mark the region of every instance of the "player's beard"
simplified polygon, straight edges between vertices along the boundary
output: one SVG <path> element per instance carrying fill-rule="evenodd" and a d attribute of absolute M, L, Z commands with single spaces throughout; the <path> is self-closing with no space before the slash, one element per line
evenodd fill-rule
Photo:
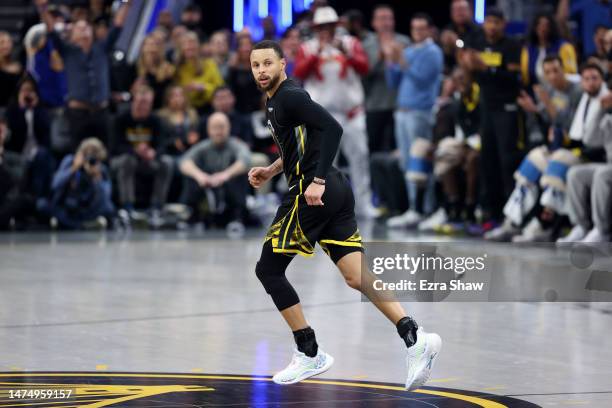
<path fill-rule="evenodd" d="M 261 86 L 257 81 L 257 85 L 261 92 L 266 92 L 272 89 L 277 85 L 280 80 L 280 73 L 278 73 L 278 74 L 270 78 L 270 80 L 267 86 Z"/>

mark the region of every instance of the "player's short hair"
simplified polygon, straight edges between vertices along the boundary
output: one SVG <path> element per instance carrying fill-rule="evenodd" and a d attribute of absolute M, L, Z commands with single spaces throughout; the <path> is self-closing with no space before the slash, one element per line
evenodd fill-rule
<path fill-rule="evenodd" d="M 563 62 L 559 55 L 557 54 L 550 54 L 546 56 L 543 61 L 543 64 L 546 63 L 558 62 L 561 66 L 563 66 Z"/>
<path fill-rule="evenodd" d="M 594 70 L 598 72 L 602 79 L 605 78 L 605 74 L 602 67 L 599 64 L 591 62 L 588 62 L 581 65 L 579 71 L 581 75 L 587 70 Z"/>
<path fill-rule="evenodd" d="M 280 46 L 277 42 L 270 40 L 262 40 L 254 45 L 252 49 L 252 50 L 269 49 L 273 49 L 279 58 L 284 58 L 284 55 L 282 50 Z"/>

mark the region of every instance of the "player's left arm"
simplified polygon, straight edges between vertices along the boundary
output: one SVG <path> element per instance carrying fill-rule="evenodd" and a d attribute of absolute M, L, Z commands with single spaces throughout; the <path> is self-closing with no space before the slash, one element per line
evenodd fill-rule
<path fill-rule="evenodd" d="M 323 205 L 321 198 L 325 190 L 325 180 L 335 158 L 343 131 L 340 125 L 327 110 L 317 103 L 313 101 L 307 93 L 303 91 L 297 91 L 289 94 L 284 105 L 285 112 L 291 120 L 291 123 L 297 123 L 304 124 L 315 132 L 314 137 L 320 137 L 320 154 L 313 181 L 308 187 L 304 194 L 306 200 L 309 205 Z"/>

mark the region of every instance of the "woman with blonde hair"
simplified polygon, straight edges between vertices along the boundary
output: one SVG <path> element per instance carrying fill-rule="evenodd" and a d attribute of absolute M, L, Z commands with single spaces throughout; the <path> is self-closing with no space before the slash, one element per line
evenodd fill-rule
<path fill-rule="evenodd" d="M 179 155 L 186 151 L 188 148 L 199 141 L 200 136 L 198 132 L 199 126 L 199 117 L 195 109 L 190 106 L 187 101 L 184 89 L 181 86 L 175 85 L 167 89 L 165 97 L 164 107 L 158 113 L 166 132 L 168 145 L 167 152 L 173 155 Z"/>
<path fill-rule="evenodd" d="M 172 82 L 175 72 L 175 67 L 165 59 L 163 44 L 159 41 L 159 37 L 155 35 L 149 35 L 144 39 L 136 66 L 136 70 L 137 76 L 140 80 L 144 80 L 154 91 L 154 109 L 161 108 L 166 89 Z"/>
<path fill-rule="evenodd" d="M 187 98 L 193 107 L 201 112 L 207 108 L 211 101 L 214 92 L 216 88 L 224 83 L 219 70 L 216 64 L 212 59 L 200 57 L 200 42 L 196 33 L 190 31 L 182 35 L 180 39 L 180 45 L 178 54 L 177 69 L 175 77 L 176 83 L 184 88 L 187 94 Z"/>

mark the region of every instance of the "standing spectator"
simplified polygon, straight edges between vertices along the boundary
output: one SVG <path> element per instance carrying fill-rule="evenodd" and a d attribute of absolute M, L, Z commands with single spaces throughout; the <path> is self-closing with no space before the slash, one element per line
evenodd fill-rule
<path fill-rule="evenodd" d="M 170 33 L 169 43 L 166 48 L 166 59 L 169 61 L 175 62 L 179 60 L 179 52 L 181 45 L 181 40 L 183 35 L 188 31 L 185 26 L 181 25 L 175 25 Z"/>
<path fill-rule="evenodd" d="M 104 41 L 94 41 L 93 28 L 86 20 L 75 21 L 70 34 L 70 42 L 65 41 L 55 30 L 53 17 L 49 12 L 46 4 L 42 4 L 39 8 L 39 12 L 47 27 L 48 35 L 64 60 L 68 88 L 66 117 L 68 121 L 71 135 L 71 143 L 74 150 L 79 145 L 81 140 L 94 135 L 105 143 L 107 139 L 107 108 L 111 94 L 110 81 L 109 54 L 125 20 L 129 6 L 123 4 L 115 16 L 113 23 L 113 27 Z"/>
<path fill-rule="evenodd" d="M 295 60 L 300 47 L 300 34 L 298 29 L 294 26 L 288 28 L 283 34 L 280 44 L 286 61 L 286 67 L 285 71 L 289 77 L 293 77 L 293 75 L 295 64 Z"/>
<path fill-rule="evenodd" d="M 368 59 L 359 40 L 349 35 L 337 35 L 336 28 L 338 17 L 334 9 L 330 7 L 318 7 L 314 13 L 313 28 L 316 36 L 302 45 L 296 59 L 294 75 L 304 81 L 304 86 L 314 101 L 326 108 L 343 127 L 345 134 L 340 143 L 340 148 L 349 163 L 350 177 L 355 192 L 356 202 L 356 215 L 363 217 L 372 218 L 378 215 L 378 211 L 373 207 L 371 199 L 369 162 L 364 109 L 364 93 L 360 75 L 366 75 L 368 68 Z"/>
<path fill-rule="evenodd" d="M 608 30 L 607 26 L 601 25 L 597 25 L 594 32 L 593 37 L 593 42 L 595 46 L 595 51 L 587 57 L 593 57 L 599 59 L 597 60 L 606 61 L 608 57 L 606 50 L 605 43 L 605 37 Z"/>
<path fill-rule="evenodd" d="M 13 42 L 10 36 L 10 34 L 5 31 L 0 31 L 0 107 L 3 107 L 7 106 L 17 87 L 23 69 L 20 63 L 13 58 Z"/>
<path fill-rule="evenodd" d="M 76 154 L 66 156 L 63 160 L 53 178 L 51 203 L 42 206 L 42 211 L 48 212 L 50 216 L 54 217 L 60 227 L 71 229 L 79 229 L 93 222 L 99 227 L 104 228 L 108 225 L 108 221 L 114 218 L 115 208 L 111 200 L 112 189 L 111 180 L 106 167 L 103 163 L 106 158 L 106 150 L 101 141 L 95 138 L 87 138 L 81 142 Z"/>
<path fill-rule="evenodd" d="M 29 74 L 35 79 L 40 93 L 41 103 L 45 106 L 52 108 L 57 108 L 64 105 L 67 92 L 67 82 L 64 62 L 51 38 L 48 37 L 45 24 L 37 24 L 30 28 L 25 36 L 24 41 L 27 57 L 27 69 Z M 61 24 L 65 22 L 63 14 L 57 11 L 51 12 L 56 24 Z"/>
<path fill-rule="evenodd" d="M 453 0 L 450 7 L 450 13 L 451 23 L 445 28 L 452 31 L 457 34 L 458 38 L 465 42 L 469 42 L 471 38 L 480 34 L 482 30 L 473 20 L 473 12 L 469 0 Z"/>
<path fill-rule="evenodd" d="M 158 109 L 162 107 L 164 101 L 163 100 L 167 88 L 172 82 L 175 71 L 175 67 L 165 59 L 163 52 L 164 52 L 162 45 L 155 36 L 149 35 L 144 39 L 138 60 L 136 65 L 137 77 L 145 82 L 153 89 L 155 96 L 154 105 L 154 109 Z"/>
<path fill-rule="evenodd" d="M 481 89 L 482 126 L 481 135 L 482 144 L 481 155 L 481 174 L 483 182 L 483 205 L 487 222 L 484 229 L 492 228 L 495 224 L 489 224 L 488 220 L 501 221 L 503 205 L 514 188 L 513 173 L 524 155 L 525 143 L 523 131 L 519 127 L 519 114 L 516 102 L 520 89 L 520 57 L 521 49 L 518 43 L 504 35 L 506 21 L 501 11 L 495 7 L 487 9 L 484 25 L 484 33 L 467 45 L 468 49 L 461 57 L 461 62 L 466 69 L 474 74 Z"/>
<path fill-rule="evenodd" d="M 399 87 L 397 104 L 398 108 L 395 115 L 396 141 L 402 157 L 402 168 L 405 173 L 415 169 L 416 160 L 411 160 L 411 145 L 419 139 L 432 142 L 433 115 L 432 110 L 439 92 L 443 67 L 443 58 L 441 49 L 434 43 L 430 36 L 431 20 L 428 15 L 419 13 L 413 16 L 411 22 L 411 34 L 413 43 L 404 50 L 397 46 L 388 46 L 383 48 L 387 67 L 387 80 L 390 87 Z M 403 214 L 389 219 L 386 225 L 393 227 L 413 226 L 422 221 L 424 210 L 424 189 L 412 181 L 408 181 L 407 188 L 409 196 L 410 209 Z"/>
<path fill-rule="evenodd" d="M 236 221 L 244 224 L 246 213 L 246 199 L 248 188 L 246 173 L 250 165 L 250 153 L 248 147 L 241 141 L 230 136 L 230 129 L 229 122 L 225 114 L 218 112 L 210 116 L 207 123 L 209 138 L 197 144 L 187 151 L 180 165 L 181 172 L 187 177 L 183 202 L 191 207 L 194 211 L 194 221 L 198 220 L 199 216 L 198 212 L 199 202 L 206 198 L 209 211 L 217 223 L 225 224 Z"/>
<path fill-rule="evenodd" d="M 27 76 L 19 83 L 16 101 L 8 106 L 6 113 L 8 127 L 10 131 L 10 137 L 5 145 L 5 149 L 20 156 L 22 179 L 27 180 L 23 183 L 30 194 L 37 198 L 48 196 L 52 176 L 56 163 L 50 151 L 50 137 L 49 132 L 50 122 L 46 109 L 41 106 L 40 99 L 34 80 Z"/>
<path fill-rule="evenodd" d="M 180 37 L 180 48 L 177 66 L 176 77 L 177 84 L 185 88 L 191 105 L 201 113 L 208 108 L 215 89 L 219 86 L 223 85 L 223 80 L 216 64 L 212 59 L 204 58 L 199 56 L 200 44 L 197 34 L 191 31 L 184 34 Z"/>
<path fill-rule="evenodd" d="M 556 22 L 550 14 L 538 14 L 535 18 L 529 32 L 527 45 L 523 48 L 521 56 L 522 77 L 524 84 L 530 86 L 544 81 L 544 77 L 543 62 L 548 55 L 558 55 L 561 59 L 565 73 L 574 75 L 577 71 L 577 60 L 576 53 L 572 44 L 560 37 L 559 30 Z"/>
<path fill-rule="evenodd" d="M 219 30 L 212 34 L 209 41 L 211 53 L 211 58 L 215 61 L 224 80 L 227 80 L 229 66 L 230 50 L 229 32 L 226 30 Z"/>
<path fill-rule="evenodd" d="M 241 113 L 236 110 L 236 98 L 230 88 L 226 86 L 221 86 L 214 92 L 212 105 L 213 107 L 213 112 L 220 112 L 226 115 L 230 123 L 230 132 L 232 136 L 237 137 L 247 144 L 251 149 L 253 141 L 253 130 L 248 116 Z M 208 137 L 207 130 L 207 120 L 204 120 L 201 134 L 206 138 Z"/>
<path fill-rule="evenodd" d="M 160 227 L 163 223 L 161 210 L 166 201 L 169 188 L 172 177 L 173 159 L 162 154 L 164 139 L 163 141 L 162 129 L 159 119 L 152 114 L 152 107 L 154 96 L 152 89 L 145 85 L 135 88 L 130 110 L 117 118 L 113 157 L 111 164 L 112 169 L 117 172 L 120 201 L 123 208 L 130 218 L 137 219 L 138 215 L 134 210 L 136 198 L 135 191 L 135 182 L 144 175 L 152 174 L 154 178 L 152 195 L 150 200 L 151 210 L 149 222 L 152 227 Z"/>
<path fill-rule="evenodd" d="M 183 8 L 181 16 L 180 24 L 186 27 L 188 31 L 196 33 L 198 38 L 199 42 L 204 42 L 206 38 L 206 34 L 203 30 L 201 23 L 202 17 L 202 13 L 201 8 L 197 5 L 192 3 Z"/>
<path fill-rule="evenodd" d="M 200 140 L 199 127 L 199 117 L 196 111 L 188 105 L 184 90 L 179 86 L 173 86 L 167 90 L 165 98 L 165 106 L 157 113 L 165 129 L 166 149 L 164 150 L 173 156 L 182 155 L 185 151 Z"/>
<path fill-rule="evenodd" d="M 253 78 L 250 65 L 250 55 L 253 45 L 251 36 L 243 34 L 237 37 L 237 51 L 229 63 L 228 76 L 228 84 L 236 98 L 236 109 L 243 114 L 249 114 L 259 108 L 261 97 L 261 92 L 258 88 Z"/>
<path fill-rule="evenodd" d="M 368 72 L 363 79 L 363 83 L 365 94 L 365 101 L 367 132 L 369 141 L 369 151 L 373 153 L 381 151 L 389 151 L 393 149 L 395 144 L 394 135 L 394 121 L 393 116 L 396 105 L 397 91 L 387 86 L 385 74 L 385 63 L 382 48 L 391 43 L 398 43 L 402 49 L 410 44 L 409 38 L 395 32 L 395 21 L 393 9 L 386 5 L 375 6 L 371 24 L 375 31 L 374 35 L 368 37 L 363 43 L 363 47 L 368 57 Z"/>
<path fill-rule="evenodd" d="M 364 42 L 372 33 L 365 28 L 364 23 L 364 18 L 363 14 L 360 10 L 356 9 L 349 9 L 342 17 L 346 19 L 346 27 L 348 34 L 356 38 L 362 42 Z"/>
<path fill-rule="evenodd" d="M 584 142 L 590 146 L 605 146 L 607 163 L 595 163 L 573 166 L 568 173 L 568 194 L 570 218 L 574 226 L 569 234 L 557 242 L 574 242 L 579 241 L 585 243 L 609 242 L 611 238 L 612 217 L 612 91 L 608 93 L 600 99 L 601 109 L 592 124 L 585 131 Z"/>
<path fill-rule="evenodd" d="M 261 23 L 263 31 L 263 35 L 262 40 L 268 40 L 277 41 L 277 29 L 276 24 L 273 17 L 269 15 L 261 20 Z"/>

